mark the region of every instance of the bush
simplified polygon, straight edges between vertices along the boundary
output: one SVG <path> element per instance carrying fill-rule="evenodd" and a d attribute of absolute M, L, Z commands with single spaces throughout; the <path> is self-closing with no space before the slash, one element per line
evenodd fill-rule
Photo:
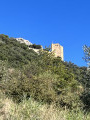
<path fill-rule="evenodd" d="M 31 81 L 30 85 L 31 83 L 31 95 L 35 100 L 40 101 L 45 103 L 49 103 L 50 105 L 50 103 L 55 102 L 56 99 L 56 95 L 54 89 L 53 90 L 55 76 L 52 75 L 50 71 L 48 71 L 44 73 L 39 75 L 40 76 L 35 77 L 35 79 Z"/>
<path fill-rule="evenodd" d="M 22 101 L 24 95 L 26 95 L 26 98 L 33 97 L 35 100 L 44 102 L 45 103 L 49 103 L 54 102 L 56 98 L 54 89 L 53 88 L 53 78 L 51 74 L 49 73 L 45 73 L 42 75 L 37 76 L 39 77 L 34 77 L 32 76 L 28 78 L 22 73 L 19 71 L 14 71 L 14 74 L 13 72 L 11 76 L 10 74 L 9 80 L 3 83 L 4 89 L 5 87 L 5 92 L 8 96 L 13 98 L 14 100 L 18 102 Z"/>
<path fill-rule="evenodd" d="M 41 45 L 38 45 L 34 44 L 29 46 L 31 48 L 37 49 L 41 49 L 42 48 Z"/>

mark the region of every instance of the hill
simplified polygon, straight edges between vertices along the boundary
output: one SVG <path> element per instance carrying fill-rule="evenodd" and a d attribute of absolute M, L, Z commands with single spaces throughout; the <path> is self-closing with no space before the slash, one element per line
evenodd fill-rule
<path fill-rule="evenodd" d="M 57 109 L 62 110 L 67 110 L 77 112 L 81 109 L 82 111 L 84 110 L 85 112 L 90 111 L 89 91 L 90 85 L 90 71 L 87 71 L 86 67 L 79 67 L 70 62 L 66 62 L 62 61 L 60 57 L 54 57 L 53 53 L 51 52 L 40 50 L 38 54 L 31 49 L 29 49 L 29 47 L 23 43 L 18 42 L 15 38 L 10 38 L 6 35 L 0 35 L 0 90 L 3 95 L 9 99 L 13 100 L 14 103 L 18 105 L 19 103 L 23 104 L 23 100 L 24 100 L 28 101 L 29 99 L 39 103 L 39 104 L 51 106 L 53 104 L 55 105 Z"/>
<path fill-rule="evenodd" d="M 6 61 L 11 65 L 9 66 L 16 67 L 22 67 L 20 66 L 28 64 L 31 60 L 32 62 L 34 58 L 34 61 L 37 57 L 37 53 L 35 52 L 31 49 L 29 49 L 27 45 L 23 43 L 18 42 L 15 38 L 10 38 L 6 35 L 1 34 L 0 37 L 0 60 Z"/>

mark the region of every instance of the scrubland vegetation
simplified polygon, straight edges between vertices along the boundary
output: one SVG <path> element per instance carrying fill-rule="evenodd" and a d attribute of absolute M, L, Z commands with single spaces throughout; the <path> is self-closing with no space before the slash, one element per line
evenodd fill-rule
<path fill-rule="evenodd" d="M 70 62 L 65 62 L 61 61 L 61 58 L 55 58 L 53 54 L 47 51 L 44 51 L 40 50 L 38 55 L 37 53 L 27 47 L 25 44 L 21 44 L 18 42 L 13 38 L 9 38 L 8 36 L 4 35 L 0 35 L 0 120 L 89 120 L 90 118 L 90 71 L 85 67 L 80 67 Z"/>

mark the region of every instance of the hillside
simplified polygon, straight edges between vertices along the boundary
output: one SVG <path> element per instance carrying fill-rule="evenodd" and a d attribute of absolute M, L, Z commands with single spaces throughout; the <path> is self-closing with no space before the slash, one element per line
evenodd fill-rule
<path fill-rule="evenodd" d="M 25 105 L 25 109 L 21 109 L 18 114 L 22 115 L 21 111 L 22 112 L 26 112 L 26 116 L 27 120 L 29 119 L 28 116 L 28 112 L 32 111 L 32 108 L 27 108 L 29 103 L 31 107 L 31 101 L 33 106 L 34 105 L 38 105 L 38 107 L 34 108 L 34 113 L 36 109 L 37 111 L 37 115 L 35 119 L 35 120 L 39 117 L 38 112 L 43 110 L 41 110 L 39 104 L 43 109 L 43 105 L 45 108 L 43 112 L 46 110 L 47 111 L 52 109 L 52 112 L 56 111 L 63 111 L 70 115 L 70 111 L 72 111 L 71 113 L 75 115 L 75 113 L 81 112 L 81 115 L 84 116 L 84 113 L 89 113 L 90 111 L 90 89 L 89 91 L 90 85 L 90 72 L 89 70 L 88 72 L 86 67 L 80 67 L 70 62 L 66 62 L 62 61 L 60 57 L 54 57 L 53 53 L 51 52 L 40 50 L 38 54 L 31 49 L 29 49 L 29 47 L 23 43 L 18 42 L 15 38 L 10 38 L 6 35 L 0 35 L 0 90 L 1 95 L 0 96 L 3 98 L 0 98 L 1 104 L 1 110 L 3 109 L 3 105 L 2 107 L 3 102 L 6 98 L 11 101 L 14 106 L 14 108 L 17 107 L 19 111 L 21 107 Z M 60 119 L 60 115 L 59 117 L 56 112 L 55 113 L 58 118 L 58 120 Z M 65 120 L 69 120 L 68 118 L 64 118 Z M 49 108 L 53 105 L 55 105 L 51 108 Z M 15 113 L 15 119 L 17 115 Z M 0 113 L 1 115 L 4 113 Z M 79 120 L 78 118 L 77 116 L 77 120 Z M 33 104 L 34 101 L 35 104 Z M 11 114 L 13 113 L 8 113 Z"/>
<path fill-rule="evenodd" d="M 34 58 L 34 61 L 36 57 L 37 59 L 37 53 L 35 52 L 31 49 L 29 50 L 28 46 L 26 44 L 22 43 L 20 45 L 20 41 L 19 43 L 16 39 L 12 38 L 10 38 L 6 35 L 2 35 L 1 33 L 0 38 L 0 60 L 8 61 L 7 62 L 11 65 L 9 66 L 16 67 L 22 67 L 20 66 L 28 64 L 31 60 L 32 62 Z"/>

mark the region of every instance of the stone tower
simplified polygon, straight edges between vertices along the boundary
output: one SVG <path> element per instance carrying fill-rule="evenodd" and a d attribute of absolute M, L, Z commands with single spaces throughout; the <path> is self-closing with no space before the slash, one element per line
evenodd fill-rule
<path fill-rule="evenodd" d="M 62 60 L 64 60 L 63 50 L 63 46 L 62 46 L 58 43 L 54 44 L 51 45 L 52 50 L 55 54 L 55 57 L 61 57 Z"/>

